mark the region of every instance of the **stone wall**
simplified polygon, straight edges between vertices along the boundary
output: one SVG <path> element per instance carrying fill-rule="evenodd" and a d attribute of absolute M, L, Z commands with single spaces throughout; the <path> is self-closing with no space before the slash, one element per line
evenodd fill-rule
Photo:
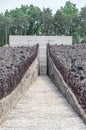
<path fill-rule="evenodd" d="M 30 86 L 34 81 L 35 80 L 36 80 L 38 76 L 39 64 L 38 59 L 38 55 L 31 65 L 25 74 L 20 83 L 14 90 L 15 91 L 10 92 L 12 93 L 0 100 L 0 123 L 5 119 L 10 111 L 15 107 L 17 103 L 22 97 L 28 89 Z"/>
<path fill-rule="evenodd" d="M 38 45 L 33 45 L 35 46 L 23 47 L 1 47 L 0 50 L 0 99 L 1 99 L 5 97 L 11 93 L 18 85 L 26 72 L 32 63 L 35 59 L 38 53 Z"/>
<path fill-rule="evenodd" d="M 86 115 L 84 111 L 82 109 L 80 105 L 79 105 L 77 100 L 75 96 L 71 90 L 65 82 L 60 72 L 58 71 L 51 58 L 49 55 L 49 52 L 48 55 L 48 74 L 52 81 L 55 83 L 56 87 L 60 90 L 63 95 L 67 100 L 70 105 L 71 103 L 71 105 L 83 120 L 86 124 Z"/>
<path fill-rule="evenodd" d="M 39 54 L 40 68 L 40 74 L 47 74 L 47 67 L 46 52 L 46 47 L 47 43 L 54 44 L 56 44 L 61 45 L 59 44 L 68 45 L 72 45 L 72 37 L 70 36 L 10 36 L 10 42 L 9 40 L 10 46 L 14 47 L 12 46 L 16 47 L 14 46 L 23 46 L 34 45 L 38 43 L 39 45 Z"/>

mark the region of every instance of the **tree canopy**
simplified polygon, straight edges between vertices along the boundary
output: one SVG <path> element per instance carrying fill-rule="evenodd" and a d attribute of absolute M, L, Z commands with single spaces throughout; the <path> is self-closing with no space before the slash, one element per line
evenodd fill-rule
<path fill-rule="evenodd" d="M 73 43 L 86 43 L 86 5 L 79 11 L 75 4 L 70 2 L 71 1 L 67 1 L 65 4 L 65 6 L 60 8 L 58 11 L 58 8 L 55 14 L 53 14 L 51 9 L 49 8 L 43 8 L 43 10 L 42 10 L 38 7 L 33 5 L 27 6 L 29 5 L 21 5 L 21 7 L 20 8 L 16 8 L 9 11 L 10 10 L 6 10 L 5 13 L 0 13 L 0 46 L 5 44 L 9 43 L 9 37 L 10 33 L 12 35 L 63 35 L 72 36 L 73 38 Z"/>

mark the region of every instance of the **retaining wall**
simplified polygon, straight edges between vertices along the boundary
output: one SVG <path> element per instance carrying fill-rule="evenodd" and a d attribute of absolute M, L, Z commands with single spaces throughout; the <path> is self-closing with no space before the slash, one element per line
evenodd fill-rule
<path fill-rule="evenodd" d="M 46 49 L 47 43 L 54 44 L 56 44 L 61 45 L 59 44 L 68 45 L 72 45 L 72 37 L 70 36 L 12 36 L 14 35 L 10 36 L 9 40 L 10 46 L 14 47 L 17 46 L 25 46 L 39 44 L 39 55 L 40 69 L 40 74 L 44 75 L 42 74 L 47 74 L 47 61 L 46 57 L 47 59 L 46 54 Z"/>
<path fill-rule="evenodd" d="M 70 105 L 71 103 L 71 105 L 83 120 L 86 124 L 86 114 L 85 113 L 79 104 L 75 96 L 71 90 L 65 82 L 61 74 L 54 64 L 48 52 L 48 74 L 51 79 L 55 84 L 58 89 L 60 90 L 63 95 L 67 100 Z"/>
<path fill-rule="evenodd" d="M 0 123 L 5 119 L 10 111 L 15 107 L 17 103 L 22 97 L 28 89 L 30 86 L 34 81 L 35 80 L 36 80 L 38 76 L 39 64 L 38 59 L 38 55 L 31 65 L 25 74 L 20 83 L 14 90 L 15 91 L 10 92 L 12 93 L 10 94 L 4 98 L 0 100 Z"/>

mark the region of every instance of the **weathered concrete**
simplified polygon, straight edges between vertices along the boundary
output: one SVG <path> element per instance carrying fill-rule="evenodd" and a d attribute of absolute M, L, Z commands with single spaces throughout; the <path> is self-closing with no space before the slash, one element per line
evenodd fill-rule
<path fill-rule="evenodd" d="M 45 44 L 49 43 L 51 44 L 55 44 L 62 45 L 60 44 L 67 45 L 72 45 L 72 37 L 70 36 L 20 36 L 18 35 L 14 36 L 16 35 L 11 35 L 10 38 L 10 46 L 28 46 L 30 43 L 30 45 L 37 44 L 37 43 L 40 44 Z"/>
<path fill-rule="evenodd" d="M 81 117 L 86 124 L 86 114 L 85 113 L 79 104 L 78 101 L 75 96 L 71 90 L 65 82 L 63 78 L 58 69 L 57 69 L 49 55 L 48 56 L 48 73 L 50 77 L 58 88 L 62 93 L 67 100 L 70 105 L 71 103 L 71 105 Z"/>
<path fill-rule="evenodd" d="M 67 102 L 64 98 L 59 92 L 58 90 L 50 80 L 47 76 L 39 76 L 37 80 L 32 84 L 27 92 L 21 100 L 20 100 L 15 109 L 13 109 L 6 119 L 2 124 L 0 127 L 0 130 L 86 130 L 86 127 L 82 120 L 78 116 L 72 108 Z"/>
<path fill-rule="evenodd" d="M 61 45 L 59 44 L 68 45 L 72 45 L 72 37 L 70 36 L 10 36 L 10 42 L 9 40 L 10 46 L 23 46 L 34 45 L 38 43 L 39 45 L 39 54 L 40 68 L 40 74 L 47 74 L 47 70 L 46 55 L 46 47 L 47 43 L 54 44 L 56 44 Z"/>
<path fill-rule="evenodd" d="M 17 103 L 22 97 L 28 89 L 29 87 L 33 82 L 34 81 L 37 79 L 38 75 L 38 69 L 39 65 L 38 61 L 38 57 L 37 57 L 27 71 L 24 76 L 20 83 L 17 87 L 17 88 L 14 89 L 11 93 L 12 94 L 10 94 L 4 98 L 0 100 L 0 123 L 5 119 L 10 111 L 15 107 Z"/>

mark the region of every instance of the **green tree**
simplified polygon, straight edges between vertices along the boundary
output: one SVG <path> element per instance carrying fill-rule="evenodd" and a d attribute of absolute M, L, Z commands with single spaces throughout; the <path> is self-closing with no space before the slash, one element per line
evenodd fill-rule
<path fill-rule="evenodd" d="M 74 27 L 76 23 L 74 23 L 76 18 L 78 15 L 78 9 L 76 8 L 76 4 L 74 4 L 69 1 L 67 1 L 64 7 L 61 7 L 61 10 L 66 19 L 66 26 L 65 24 L 66 28 L 66 35 L 72 35 L 72 34 L 74 31 Z"/>
<path fill-rule="evenodd" d="M 80 13 L 76 7 L 76 4 L 72 3 L 69 1 L 67 1 L 64 7 L 62 7 L 58 10 L 56 12 L 53 16 L 52 11 L 50 8 L 44 8 L 42 12 L 39 7 L 33 5 L 27 6 L 29 5 L 21 5 L 21 7 L 20 8 L 16 8 L 9 11 L 7 10 L 6 9 L 5 13 L 0 13 L 0 46 L 8 43 L 9 39 L 9 35 L 11 34 L 12 35 L 71 35 L 73 38 L 73 43 L 77 43 L 84 42 L 85 44 L 86 40 L 86 6 L 82 8 L 81 9 Z"/>
<path fill-rule="evenodd" d="M 42 35 L 52 35 L 53 33 L 53 21 L 52 10 L 48 8 L 45 9 L 44 7 L 42 14 L 42 20 L 41 18 L 42 22 L 41 29 Z"/>
<path fill-rule="evenodd" d="M 85 7 L 81 8 L 80 14 L 79 19 L 80 17 L 80 34 L 81 42 L 86 43 L 86 4 Z"/>
<path fill-rule="evenodd" d="M 66 19 L 64 15 L 61 10 L 57 10 L 57 11 L 54 16 L 54 23 L 53 21 L 54 29 L 54 34 L 57 35 L 65 35 L 66 27 L 65 29 Z"/>
<path fill-rule="evenodd" d="M 3 23 L 3 14 L 1 12 L 0 17 L 0 45 L 1 47 L 4 43 L 4 36 Z"/>
<path fill-rule="evenodd" d="M 22 35 L 26 33 L 25 29 L 26 31 L 27 21 L 27 15 L 23 12 L 21 8 L 16 8 L 15 10 L 11 10 L 10 15 L 13 20 L 12 21 L 12 26 L 11 30 L 13 31 L 14 30 L 14 33 L 20 35 Z M 13 30 L 12 29 L 13 27 Z"/>
<path fill-rule="evenodd" d="M 62 7 L 58 10 L 57 11 L 55 15 L 54 16 L 54 26 L 55 30 L 54 30 L 56 35 L 65 35 L 72 36 L 73 38 L 73 43 L 77 42 L 79 41 L 79 37 L 78 32 L 80 28 L 80 27 L 79 12 L 77 8 L 76 9 L 76 4 L 74 4 L 69 1 L 67 1 L 64 7 Z"/>
<path fill-rule="evenodd" d="M 9 38 L 8 40 L 10 26 L 11 22 L 11 19 L 7 16 L 4 14 L 5 15 L 1 14 L 0 17 L 0 30 L 2 34 L 1 36 L 3 37 L 1 39 L 3 40 L 1 40 L 3 45 L 5 44 L 9 44 L 8 43 Z"/>
<path fill-rule="evenodd" d="M 39 35 L 40 33 L 41 19 L 41 12 L 40 8 L 32 5 L 30 5 L 28 9 L 28 29 L 27 34 L 30 35 Z"/>

